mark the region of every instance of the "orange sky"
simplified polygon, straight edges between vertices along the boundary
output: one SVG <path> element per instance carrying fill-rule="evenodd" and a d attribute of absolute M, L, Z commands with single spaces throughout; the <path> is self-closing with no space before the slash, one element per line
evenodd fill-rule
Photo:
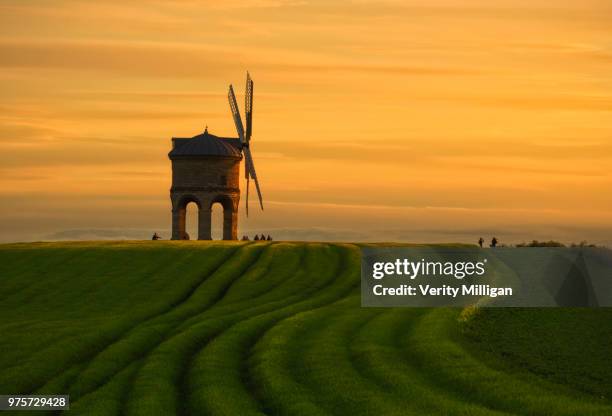
<path fill-rule="evenodd" d="M 310 1 L 306 0 L 156 1 L 41 1 L 1 0 L 0 11 L 0 241 L 58 238 L 148 237 L 155 229 L 167 238 L 170 225 L 170 165 L 167 157 L 171 137 L 199 134 L 207 123 L 213 134 L 234 135 L 225 91 L 231 81 L 242 95 L 246 68 L 255 80 L 253 151 L 267 210 L 241 219 L 239 233 L 268 231 L 279 238 L 351 240 L 470 241 L 495 234 L 504 242 L 548 238 L 612 242 L 612 4 L 606 0 L 530 0 Z"/>

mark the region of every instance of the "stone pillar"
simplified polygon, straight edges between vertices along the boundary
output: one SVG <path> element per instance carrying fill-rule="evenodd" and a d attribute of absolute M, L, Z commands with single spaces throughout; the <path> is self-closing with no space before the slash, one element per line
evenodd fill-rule
<path fill-rule="evenodd" d="M 201 208 L 200 207 L 198 217 L 198 240 L 212 240 L 211 233 L 211 209 Z"/>
<path fill-rule="evenodd" d="M 236 210 L 231 207 L 224 208 L 223 234 L 223 240 L 237 240 L 237 232 L 238 214 Z"/>
<path fill-rule="evenodd" d="M 177 208 L 172 210 L 172 240 L 180 240 L 182 236 L 185 231 L 185 220 L 186 212 L 185 208 Z"/>

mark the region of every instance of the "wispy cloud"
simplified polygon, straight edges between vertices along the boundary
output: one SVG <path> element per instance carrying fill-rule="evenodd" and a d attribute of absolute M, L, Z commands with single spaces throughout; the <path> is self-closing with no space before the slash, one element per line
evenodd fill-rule
<path fill-rule="evenodd" d="M 154 0 L 87 2 L 68 0 L 29 2 L 7 0 L 0 4 L 0 222 L 2 233 L 16 239 L 27 233 L 38 238 L 69 229 L 56 238 L 137 238 L 138 232 L 169 227 L 170 137 L 197 135 L 207 124 L 216 135 L 235 134 L 225 92 L 230 81 L 242 95 L 245 68 L 255 77 L 255 125 L 252 146 L 266 202 L 266 212 L 241 219 L 241 227 L 293 239 L 385 240 L 472 239 L 472 234 L 498 232 L 527 238 L 532 234 L 601 236 L 596 229 L 608 230 L 612 212 L 610 163 L 612 156 L 610 17 L 612 6 L 599 0 L 569 0 L 555 3 L 545 0 L 334 1 L 232 0 L 227 2 Z M 579 232 L 557 228 L 565 224 L 575 224 Z M 121 228 L 137 231 L 122 235 Z"/>

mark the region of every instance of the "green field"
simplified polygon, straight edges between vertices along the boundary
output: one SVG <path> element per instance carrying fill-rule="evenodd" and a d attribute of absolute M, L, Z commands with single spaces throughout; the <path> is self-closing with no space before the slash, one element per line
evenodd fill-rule
<path fill-rule="evenodd" d="M 360 308 L 359 249 L 357 245 L 312 243 L 97 242 L 93 243 L 41 243 L 0 245 L 0 393 L 41 393 L 71 394 L 71 414 L 100 415 L 429 415 L 612 415 L 612 310 L 558 309 L 388 309 Z"/>

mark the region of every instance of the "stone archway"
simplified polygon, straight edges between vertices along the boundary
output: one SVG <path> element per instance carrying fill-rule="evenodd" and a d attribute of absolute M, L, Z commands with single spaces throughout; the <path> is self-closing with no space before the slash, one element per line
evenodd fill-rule
<path fill-rule="evenodd" d="M 210 223 L 210 215 L 212 215 L 212 205 L 219 202 L 223 208 L 223 240 L 237 240 L 237 223 L 238 219 L 237 210 L 237 203 L 229 195 L 221 194 L 214 197 L 211 201 L 209 208 L 209 225 Z"/>
<path fill-rule="evenodd" d="M 172 196 L 173 212 L 172 225 L 172 240 L 179 240 L 185 239 L 186 225 L 186 217 L 187 205 L 192 202 L 196 204 L 198 208 L 198 240 L 211 240 L 211 225 L 212 205 L 219 202 L 223 208 L 223 240 L 237 240 L 238 211 L 239 195 L 204 192 L 184 193 L 173 192 Z M 196 236 L 191 236 L 192 239 Z"/>
<path fill-rule="evenodd" d="M 181 196 L 173 205 L 173 213 L 172 236 L 172 240 L 187 240 L 196 236 L 188 236 L 186 229 L 187 205 L 191 203 L 195 203 L 200 214 L 202 207 L 202 202 L 194 195 L 187 194 Z M 198 218 L 198 231 L 200 228 L 200 218 Z M 198 239 L 200 239 L 200 232 L 198 232 Z"/>

